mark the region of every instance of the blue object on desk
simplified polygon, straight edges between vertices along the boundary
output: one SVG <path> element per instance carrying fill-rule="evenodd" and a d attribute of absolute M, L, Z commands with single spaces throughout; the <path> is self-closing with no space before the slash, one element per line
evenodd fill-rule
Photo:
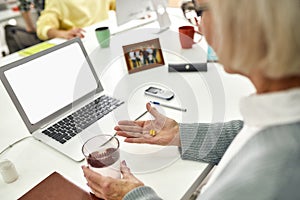
<path fill-rule="evenodd" d="M 215 52 L 212 48 L 212 47 L 208 45 L 207 56 L 207 61 L 210 62 L 218 62 L 218 58 Z"/>

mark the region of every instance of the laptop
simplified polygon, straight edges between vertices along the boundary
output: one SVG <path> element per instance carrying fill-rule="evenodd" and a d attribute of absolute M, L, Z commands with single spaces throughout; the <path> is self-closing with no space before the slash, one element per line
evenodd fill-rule
<path fill-rule="evenodd" d="M 113 134 L 113 127 L 115 123 L 114 116 L 119 108 L 124 102 L 108 95 L 104 94 L 104 90 L 93 66 L 83 46 L 81 39 L 75 38 L 53 47 L 7 65 L 0 68 L 0 78 L 2 82 L 30 133 L 38 140 L 50 146 L 76 161 L 82 161 L 84 157 L 81 151 L 83 143 L 88 139 L 98 134 L 103 134 L 104 127 L 110 125 L 111 135 Z"/>

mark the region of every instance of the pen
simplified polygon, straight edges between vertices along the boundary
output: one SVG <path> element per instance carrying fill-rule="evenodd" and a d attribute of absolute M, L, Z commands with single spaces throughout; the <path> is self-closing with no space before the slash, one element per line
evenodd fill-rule
<path fill-rule="evenodd" d="M 151 101 L 149 102 L 156 105 L 160 105 L 160 106 L 173 109 L 185 112 L 188 110 L 184 108 L 181 108 L 173 106 L 160 103 L 160 102 Z"/>
<path fill-rule="evenodd" d="M 102 146 L 103 146 L 109 142 L 115 137 L 117 136 L 117 133 L 113 133 L 115 134 L 108 140 L 101 145 Z M 144 112 L 133 121 L 136 121 L 138 120 L 145 115 L 148 111 L 146 111 Z"/>
<path fill-rule="evenodd" d="M 139 120 L 139 119 L 145 115 L 148 111 L 146 111 L 143 113 L 134 120 L 135 121 Z"/>

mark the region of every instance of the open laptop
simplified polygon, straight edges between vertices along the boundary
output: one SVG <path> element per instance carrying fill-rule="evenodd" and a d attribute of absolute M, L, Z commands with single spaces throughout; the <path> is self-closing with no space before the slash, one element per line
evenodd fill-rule
<path fill-rule="evenodd" d="M 91 137 L 101 133 L 101 127 L 112 123 L 113 118 L 112 113 L 119 109 L 118 107 L 124 102 L 104 94 L 104 90 L 80 39 L 76 38 L 15 62 L 7 65 L 0 68 L 0 78 L 29 131 L 34 137 L 59 151 L 76 161 L 80 161 L 84 159 L 81 149 L 84 142 Z"/>

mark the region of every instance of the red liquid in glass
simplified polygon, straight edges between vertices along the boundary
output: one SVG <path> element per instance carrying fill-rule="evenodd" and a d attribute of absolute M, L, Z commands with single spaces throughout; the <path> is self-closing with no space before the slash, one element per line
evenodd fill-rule
<path fill-rule="evenodd" d="M 92 167 L 97 168 L 102 168 L 107 167 L 114 164 L 115 162 L 119 160 L 119 150 L 115 148 L 109 148 L 104 152 L 99 152 L 97 151 L 90 153 L 87 159 L 88 164 Z"/>

